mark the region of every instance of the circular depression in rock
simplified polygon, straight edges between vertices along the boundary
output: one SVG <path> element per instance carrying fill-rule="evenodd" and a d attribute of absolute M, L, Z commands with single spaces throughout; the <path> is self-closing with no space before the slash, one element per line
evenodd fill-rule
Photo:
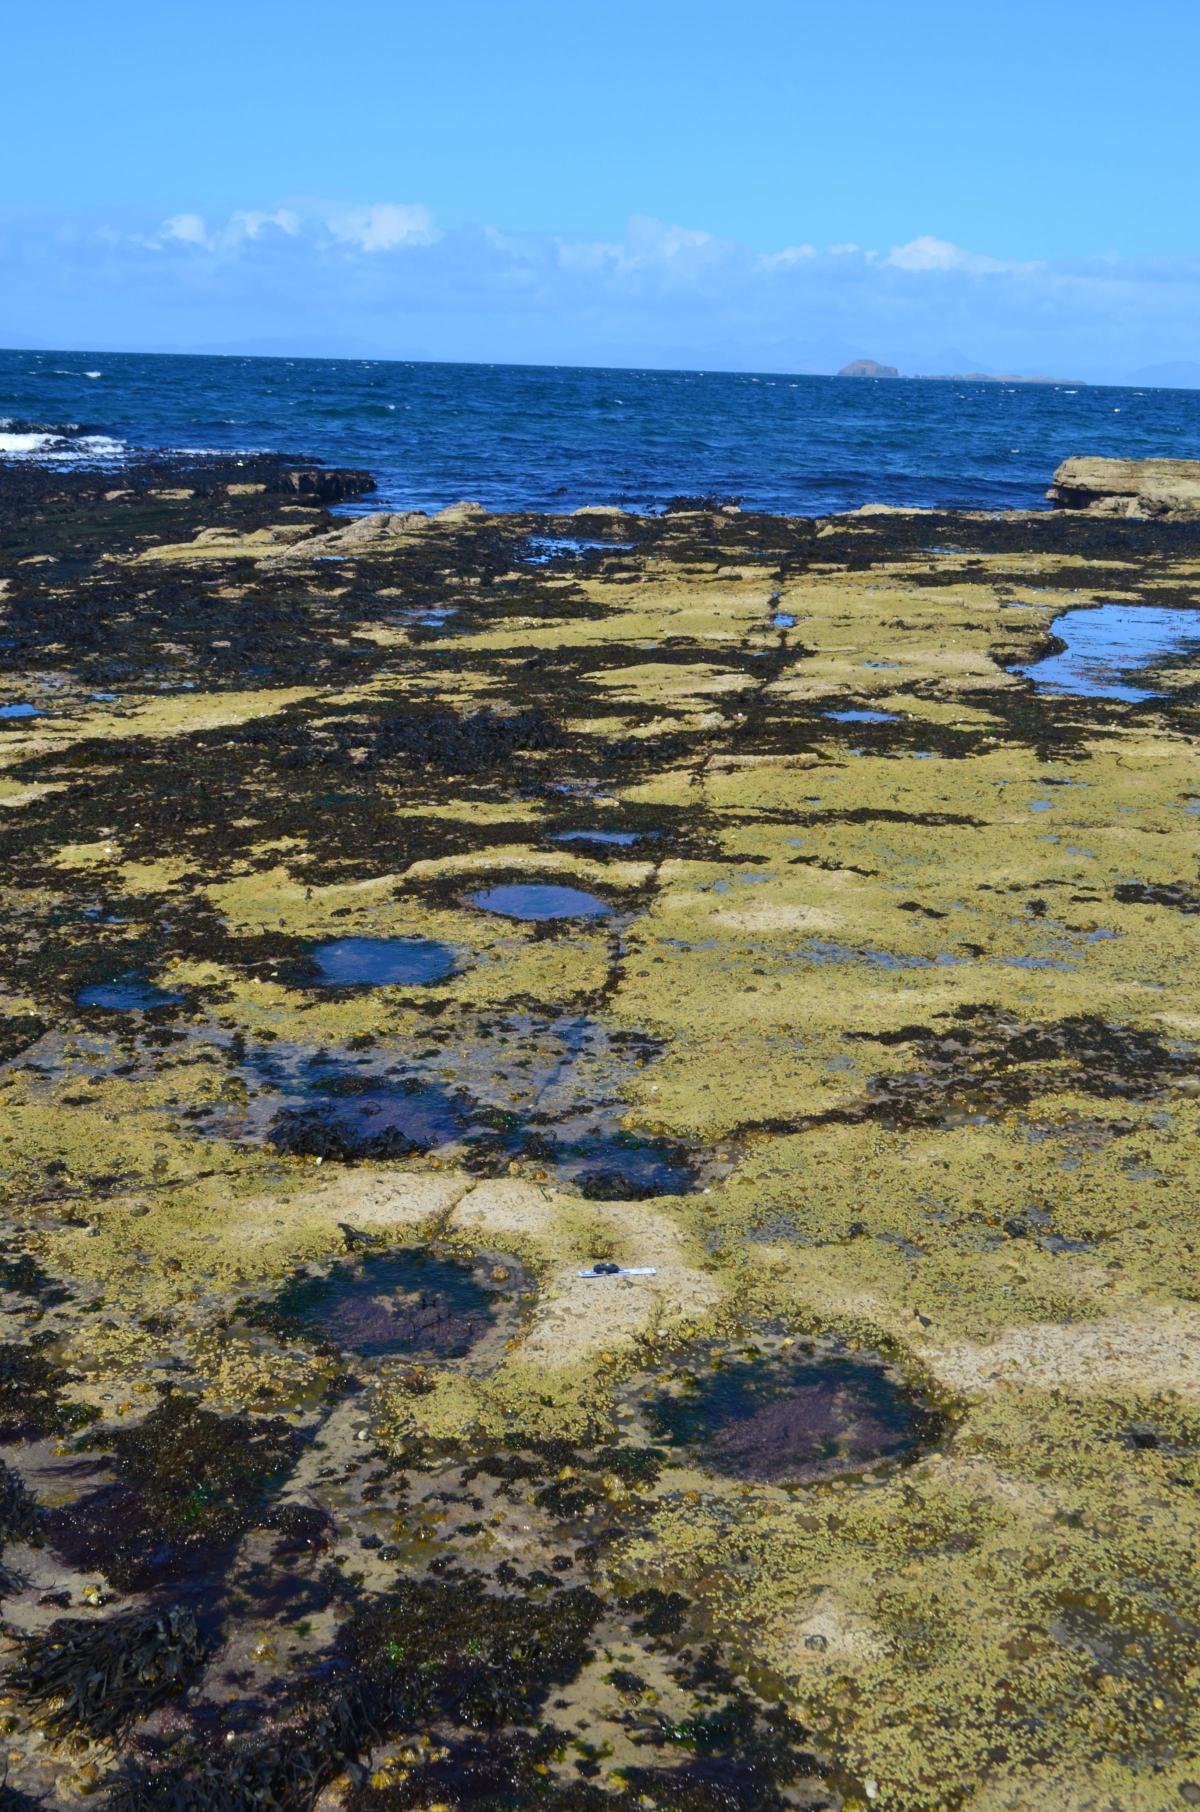
<path fill-rule="evenodd" d="M 793 1485 L 809 1484 L 906 1458 L 940 1434 L 944 1420 L 909 1388 L 895 1370 L 879 1358 L 808 1342 L 785 1345 L 781 1340 L 768 1346 L 746 1345 L 711 1348 L 653 1380 L 640 1408 L 655 1438 L 683 1451 L 690 1463 L 736 1478 Z"/>
<path fill-rule="evenodd" d="M 612 907 L 591 893 L 565 885 L 516 883 L 497 885 L 468 895 L 469 904 L 483 910 L 516 919 L 543 921 L 572 918 L 593 918 L 610 914 Z"/>
<path fill-rule="evenodd" d="M 460 1358 L 496 1329 L 512 1307 L 523 1280 L 517 1262 L 490 1256 L 469 1262 L 434 1256 L 414 1248 L 384 1253 L 369 1253 L 320 1275 L 297 1278 L 252 1317 L 279 1333 L 306 1336 L 365 1357 Z"/>
<path fill-rule="evenodd" d="M 330 987 L 427 985 L 443 980 L 452 973 L 455 965 L 455 951 L 449 946 L 432 939 L 351 937 L 332 941 L 314 948 L 312 955 L 319 971 L 315 978 L 318 985 Z"/>

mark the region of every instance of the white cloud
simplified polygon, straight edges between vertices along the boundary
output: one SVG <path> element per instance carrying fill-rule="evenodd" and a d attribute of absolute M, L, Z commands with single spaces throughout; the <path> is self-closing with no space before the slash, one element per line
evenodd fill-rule
<path fill-rule="evenodd" d="M 95 342 L 102 318 L 114 343 L 151 345 L 334 338 L 434 356 L 829 370 L 862 353 L 912 371 L 948 369 L 947 347 L 962 346 L 980 369 L 1059 372 L 1113 379 L 1141 365 L 1200 357 L 1200 258 L 1154 261 L 1106 257 L 1023 263 L 972 251 L 927 233 L 880 253 L 849 242 L 821 248 L 801 240 L 760 251 L 698 228 L 635 215 L 620 235 L 592 238 L 465 225 L 439 230 L 429 208 L 418 202 L 345 203 L 299 198 L 239 208 L 220 218 L 182 211 L 156 223 L 63 217 L 0 220 L 7 263 L 2 328 L 15 341 L 44 333 L 47 300 L 57 298 L 54 330 L 60 344 Z"/>
<path fill-rule="evenodd" d="M 251 240 L 258 240 L 267 228 L 273 227 L 290 236 L 298 234 L 301 227 L 301 218 L 295 210 L 283 207 L 270 212 L 247 210 L 235 211 L 230 218 L 226 237 L 233 239 L 245 237 Z"/>
<path fill-rule="evenodd" d="M 672 261 L 696 252 L 706 254 L 722 249 L 722 242 L 706 231 L 686 228 L 664 222 L 648 216 L 635 215 L 629 220 L 626 237 L 628 249 L 640 261 Z"/>
<path fill-rule="evenodd" d="M 169 218 L 162 223 L 161 232 L 165 238 L 183 244 L 207 248 L 210 243 L 206 223 L 203 217 L 194 213 L 180 213 Z"/>
<path fill-rule="evenodd" d="M 768 271 L 780 271 L 814 259 L 819 255 L 816 247 L 807 243 L 784 247 L 778 252 L 761 255 L 757 261 L 759 268 Z"/>
<path fill-rule="evenodd" d="M 1020 264 L 970 252 L 952 243 L 930 235 L 921 235 L 889 252 L 884 262 L 893 268 L 913 272 L 944 272 L 955 271 L 973 275 L 1010 273 L 1034 269 L 1034 265 Z"/>
<path fill-rule="evenodd" d="M 424 246 L 433 244 L 439 236 L 428 208 L 417 204 L 376 203 L 329 212 L 325 223 L 334 238 L 367 253 L 389 251 L 404 246 Z"/>

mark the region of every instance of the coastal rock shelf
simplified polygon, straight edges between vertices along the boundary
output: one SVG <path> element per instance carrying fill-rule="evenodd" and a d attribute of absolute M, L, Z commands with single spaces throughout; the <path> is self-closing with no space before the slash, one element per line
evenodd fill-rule
<path fill-rule="evenodd" d="M 1177 472 L 1059 472 L 1060 509 L 1016 515 L 879 510 L 815 521 L 762 516 L 698 495 L 661 514 L 330 513 L 365 481 L 261 458 L 0 475 L 0 839 L 5 840 L 0 1011 L 0 1511 L 6 1788 L 15 1806 L 275 1803 L 291 1812 L 526 1806 L 551 1812 L 1014 1811 L 1024 1806 L 1178 1811 L 1197 1751 L 1200 1315 L 1195 1293 L 1200 987 L 1195 959 L 1200 535 Z"/>

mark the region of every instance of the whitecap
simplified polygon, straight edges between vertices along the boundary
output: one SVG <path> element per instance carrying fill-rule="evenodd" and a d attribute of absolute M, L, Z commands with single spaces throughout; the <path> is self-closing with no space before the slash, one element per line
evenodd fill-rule
<path fill-rule="evenodd" d="M 106 435 L 84 435 L 76 438 L 54 431 L 39 430 L 0 433 L 0 456 L 27 460 L 34 463 L 79 464 L 109 464 L 123 458 L 127 450 L 125 442 Z"/>
<path fill-rule="evenodd" d="M 5 432 L 0 434 L 0 455 L 5 454 L 28 457 L 49 447 L 54 444 L 56 437 L 45 433 L 19 433 Z"/>

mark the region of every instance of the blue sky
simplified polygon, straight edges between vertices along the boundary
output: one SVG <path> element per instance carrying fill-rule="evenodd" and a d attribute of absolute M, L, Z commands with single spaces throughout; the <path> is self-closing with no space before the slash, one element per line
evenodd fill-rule
<path fill-rule="evenodd" d="M 1135 15 L 1110 0 L 965 5 L 932 0 L 841 0 L 841 4 L 559 0 L 460 0 L 452 9 L 396 4 L 354 12 L 304 0 L 208 0 L 203 9 L 127 0 L 7 8 L 0 204 L 0 344 L 343 351 L 415 356 L 824 369 L 862 352 L 917 370 L 970 365 L 1102 378 L 1166 360 L 1200 360 L 1200 255 L 1194 187 L 1194 77 L 1200 62 L 1200 8 L 1183 0 L 1144 0 Z"/>

